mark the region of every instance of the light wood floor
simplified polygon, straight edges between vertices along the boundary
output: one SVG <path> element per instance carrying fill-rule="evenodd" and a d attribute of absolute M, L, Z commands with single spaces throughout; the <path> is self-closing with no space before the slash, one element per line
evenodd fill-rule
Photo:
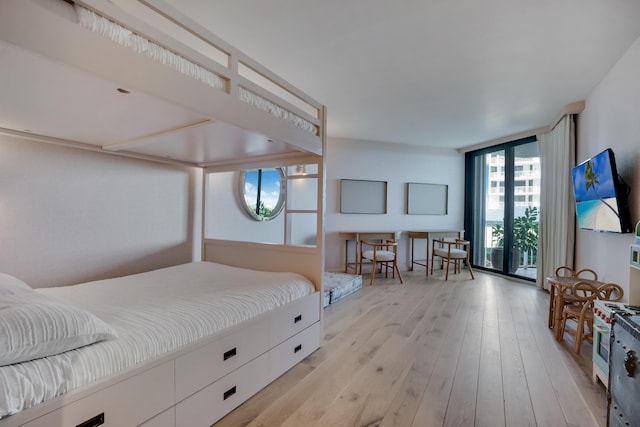
<path fill-rule="evenodd" d="M 578 357 L 572 351 L 572 341 L 556 342 L 547 326 L 548 293 L 533 286 L 477 272 L 475 280 L 471 280 L 466 270 L 445 282 L 441 271 L 426 279 L 423 270 L 404 274 L 405 284 L 389 279 L 376 279 L 373 287 L 368 287 L 368 274 L 363 289 L 324 310 L 325 337 L 321 348 L 219 422 L 215 427 L 226 426 L 324 426 L 420 426 L 534 426 L 549 427 L 572 426 L 606 426 L 606 400 L 604 387 L 591 381 L 591 345 L 585 343 Z"/>

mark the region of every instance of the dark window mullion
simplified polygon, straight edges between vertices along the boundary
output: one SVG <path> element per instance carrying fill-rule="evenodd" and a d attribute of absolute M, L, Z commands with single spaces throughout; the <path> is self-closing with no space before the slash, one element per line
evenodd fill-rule
<path fill-rule="evenodd" d="M 511 271 L 511 263 L 513 262 L 510 248 L 513 248 L 514 208 L 514 186 L 515 158 L 513 145 L 505 148 L 505 182 L 504 205 L 504 240 L 503 267 L 503 272 L 507 273 Z"/>

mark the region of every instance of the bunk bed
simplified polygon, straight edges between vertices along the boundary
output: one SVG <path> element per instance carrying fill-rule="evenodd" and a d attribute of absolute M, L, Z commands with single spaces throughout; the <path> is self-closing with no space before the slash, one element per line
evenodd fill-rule
<path fill-rule="evenodd" d="M 202 234 L 202 262 L 119 278 L 53 289 L 31 290 L 24 286 L 4 299 L 54 299 L 54 305 L 68 302 L 87 316 L 101 320 L 102 333 L 91 345 L 50 356 L 67 358 L 118 344 L 119 340 L 144 341 L 129 336 L 113 305 L 101 307 L 91 295 L 110 300 L 107 291 L 125 283 L 129 292 L 137 292 L 135 282 L 152 294 L 137 293 L 135 300 L 143 302 L 157 293 L 171 295 L 171 289 L 193 287 L 196 293 L 183 296 L 189 300 L 207 300 L 199 292 L 230 269 L 253 278 L 251 284 L 267 281 L 286 288 L 293 276 L 299 284 L 296 291 L 275 291 L 290 296 L 236 317 L 238 321 L 228 324 L 220 320 L 234 317 L 226 314 L 211 322 L 220 324 L 181 342 L 173 336 L 172 345 L 143 359 L 78 383 L 62 378 L 63 385 L 50 396 L 43 392 L 29 404 L 19 403 L 0 419 L 0 427 L 27 426 L 95 426 L 102 425 L 187 426 L 210 425 L 318 348 L 322 335 L 322 313 L 324 165 L 326 110 L 323 106 L 161 0 L 91 0 L 72 2 L 61 0 L 10 0 L 0 3 L 0 51 L 4 76 L 20 76 L 21 86 L 9 78 L 0 83 L 3 94 L 28 88 L 40 95 L 42 118 L 36 131 L 25 130 L 28 111 L 16 107 L 0 119 L 0 134 L 46 143 L 152 161 L 202 168 L 204 200 L 208 176 L 254 168 L 279 167 L 289 170 L 301 164 L 314 166 L 314 173 L 304 177 L 317 186 L 315 207 L 302 209 L 285 206 L 284 215 L 292 223 L 297 215 L 312 215 L 316 219 L 313 244 L 298 244 L 286 234 L 280 244 L 227 240 Z M 53 103 L 49 91 L 72 84 L 89 88 L 118 86 L 118 93 L 134 93 L 138 103 L 129 114 L 140 123 L 128 135 L 108 120 L 107 94 L 69 100 L 63 109 Z M 235 298 L 246 289 L 262 285 L 241 286 L 232 278 L 221 298 Z M 29 364 L 38 364 L 42 354 L 35 360 L 17 360 L 2 369 L 19 372 Z M 88 136 L 77 129 L 93 127 L 100 130 Z M 166 283 L 163 289 L 147 283 L 145 277 L 156 283 Z M 205 306 L 193 310 L 204 314 L 214 310 Z M 203 276 L 192 277 L 192 270 L 206 270 Z M 51 72 L 43 85 L 41 69 Z M 181 304 L 175 295 L 166 302 Z M 249 300 L 256 301 L 256 294 L 248 293 Z M 131 304 L 133 312 L 141 308 Z M 94 111 L 105 113 L 97 118 Z"/>

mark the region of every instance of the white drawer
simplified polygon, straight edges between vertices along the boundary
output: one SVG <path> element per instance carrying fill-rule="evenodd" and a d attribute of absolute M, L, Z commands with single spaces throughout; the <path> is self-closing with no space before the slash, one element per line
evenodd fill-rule
<path fill-rule="evenodd" d="M 172 361 L 150 369 L 67 405 L 61 408 L 23 425 L 29 427 L 74 426 L 83 425 L 90 427 L 101 425 L 107 427 L 135 426 L 152 417 L 173 405 L 174 365 Z M 99 424 L 102 417 L 104 422 Z"/>
<path fill-rule="evenodd" d="M 320 292 L 315 293 L 302 298 L 285 306 L 270 318 L 270 341 L 271 347 L 276 346 L 297 333 L 305 329 L 314 323 L 319 321 L 320 299 Z"/>
<path fill-rule="evenodd" d="M 305 358 L 318 348 L 320 344 L 320 322 L 317 322 L 308 328 L 282 343 L 269 352 L 269 382 L 274 380 Z"/>
<path fill-rule="evenodd" d="M 268 332 L 268 322 L 254 322 L 249 325 L 180 357 L 176 359 L 176 403 L 231 372 L 269 349 Z"/>
<path fill-rule="evenodd" d="M 149 420 L 140 425 L 139 427 L 175 427 L 175 409 L 173 407 L 169 409 Z"/>
<path fill-rule="evenodd" d="M 266 353 L 198 392 L 176 405 L 176 427 L 189 427 L 210 426 L 268 384 L 268 355 Z"/>

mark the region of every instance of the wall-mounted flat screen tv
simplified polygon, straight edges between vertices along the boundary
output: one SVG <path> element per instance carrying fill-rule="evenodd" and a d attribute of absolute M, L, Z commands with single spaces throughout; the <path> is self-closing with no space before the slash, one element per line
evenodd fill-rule
<path fill-rule="evenodd" d="M 627 200 L 629 189 L 622 179 L 618 176 L 613 150 L 607 149 L 586 160 L 572 169 L 572 176 L 576 206 L 577 219 L 579 228 L 600 231 L 624 233 L 631 232 L 631 226 Z"/>

